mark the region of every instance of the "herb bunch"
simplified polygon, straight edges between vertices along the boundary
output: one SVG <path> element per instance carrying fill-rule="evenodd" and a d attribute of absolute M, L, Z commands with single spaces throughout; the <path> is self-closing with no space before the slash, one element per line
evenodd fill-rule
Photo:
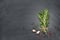
<path fill-rule="evenodd" d="M 41 29 L 40 27 L 41 31 L 46 32 L 48 31 L 48 19 L 49 21 L 48 9 L 46 9 L 42 10 L 42 11 L 38 13 L 38 18 L 40 22 L 40 25 Z"/>

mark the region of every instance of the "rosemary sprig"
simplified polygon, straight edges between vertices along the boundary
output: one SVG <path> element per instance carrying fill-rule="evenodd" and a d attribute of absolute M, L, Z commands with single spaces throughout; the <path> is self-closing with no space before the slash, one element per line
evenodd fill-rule
<path fill-rule="evenodd" d="M 46 9 L 42 10 L 40 13 L 39 11 L 38 18 L 40 22 L 40 25 L 41 29 L 43 32 L 47 32 L 48 24 L 49 15 L 48 14 L 48 9 Z"/>

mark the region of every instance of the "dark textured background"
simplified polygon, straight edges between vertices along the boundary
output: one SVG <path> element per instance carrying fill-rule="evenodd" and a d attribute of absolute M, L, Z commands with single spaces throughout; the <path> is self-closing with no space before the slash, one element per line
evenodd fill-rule
<path fill-rule="evenodd" d="M 38 17 L 36 16 L 38 12 L 42 9 L 47 8 L 49 8 L 49 12 L 50 18 L 49 23 L 50 21 L 49 26 L 49 32 L 50 30 L 53 34 L 53 36 L 48 38 L 44 38 L 43 40 L 60 40 L 60 1 L 58 0 L 0 0 L 0 40 L 40 40 L 36 37 L 38 36 L 31 32 L 31 31 L 33 27 L 33 25 L 30 25 L 34 22 L 37 23 L 40 21 L 36 18 Z M 42 40 L 41 37 L 40 39 Z"/>

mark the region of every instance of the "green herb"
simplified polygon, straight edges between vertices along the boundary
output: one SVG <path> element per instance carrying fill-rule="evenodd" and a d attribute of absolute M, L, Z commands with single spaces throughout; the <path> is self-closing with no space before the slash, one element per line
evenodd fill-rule
<path fill-rule="evenodd" d="M 40 27 L 42 28 L 47 28 L 48 26 L 48 21 L 49 17 L 48 13 L 48 9 L 46 9 L 42 10 L 40 13 L 39 11 L 38 18 L 40 22 Z M 42 30 L 42 31 L 47 32 L 47 30 L 45 29 L 46 30 Z"/>

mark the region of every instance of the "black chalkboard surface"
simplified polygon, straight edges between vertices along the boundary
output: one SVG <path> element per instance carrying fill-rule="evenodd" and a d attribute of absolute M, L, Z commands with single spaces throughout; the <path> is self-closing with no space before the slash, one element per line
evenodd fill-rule
<path fill-rule="evenodd" d="M 60 38 L 60 30 L 59 32 L 60 28 L 59 25 L 60 27 L 60 1 L 58 0 L 0 0 L 0 40 L 60 40 L 59 36 Z M 37 24 L 39 23 L 39 19 L 38 21 L 36 14 L 37 16 L 37 13 L 41 10 L 45 8 L 48 8 L 49 10 L 50 19 L 49 20 L 49 30 L 48 28 L 49 32 L 52 32 L 52 36 L 48 37 L 43 37 L 45 38 L 41 37 L 40 37 L 36 35 L 33 33 L 31 32 L 33 31 L 31 31 L 34 26 L 32 24 L 33 22 Z M 37 27 L 37 29 L 38 29 L 38 28 Z"/>

